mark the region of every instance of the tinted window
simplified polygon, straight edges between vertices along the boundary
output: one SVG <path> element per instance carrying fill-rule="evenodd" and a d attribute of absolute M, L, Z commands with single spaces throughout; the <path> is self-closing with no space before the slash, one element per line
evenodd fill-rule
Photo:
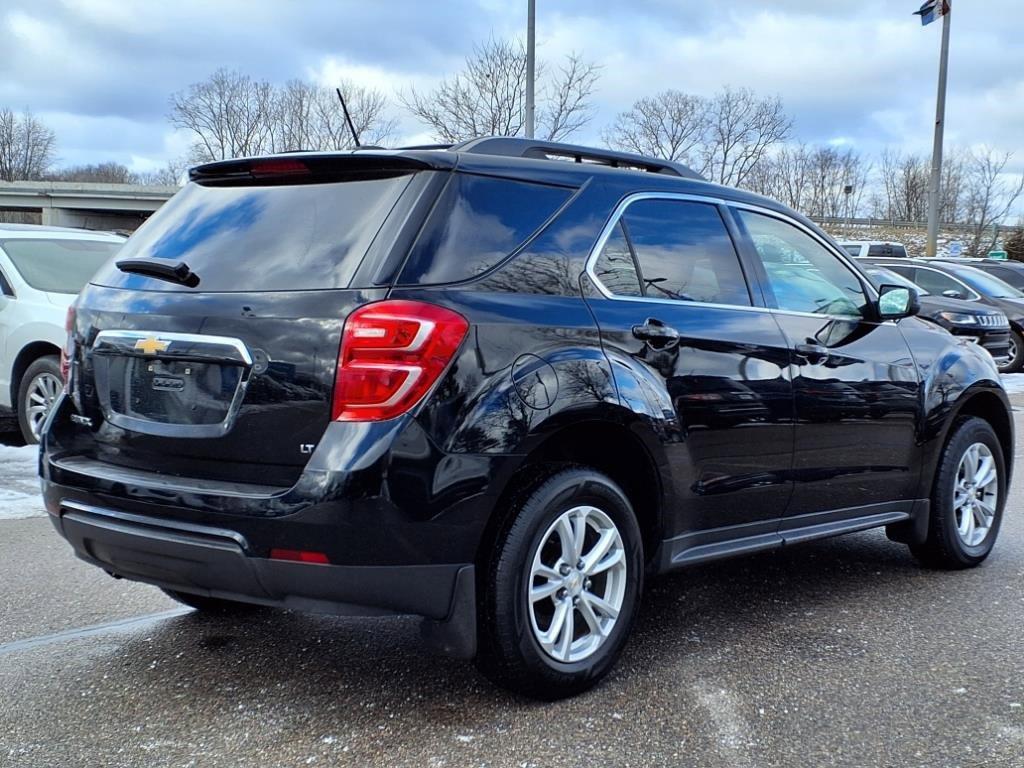
<path fill-rule="evenodd" d="M 709 204 L 670 200 L 641 200 L 629 206 L 623 218 L 626 232 L 635 251 L 644 293 L 647 297 L 711 303 L 749 306 L 751 301 L 734 246 L 716 207 Z"/>
<path fill-rule="evenodd" d="M 57 293 L 76 294 L 83 288 L 96 271 L 124 246 L 121 242 L 109 241 L 24 238 L 5 240 L 0 244 L 26 283 L 38 290 Z"/>
<path fill-rule="evenodd" d="M 569 189 L 525 182 L 465 174 L 453 174 L 424 229 L 413 248 L 400 280 L 404 284 L 418 283 L 425 284 L 456 282 L 473 278 L 493 267 L 516 250 L 550 218 L 572 193 Z"/>
<path fill-rule="evenodd" d="M 860 256 L 861 249 L 861 245 L 843 245 L 842 248 L 851 256 L 856 257 Z"/>
<path fill-rule="evenodd" d="M 999 278 L 972 267 L 958 267 L 951 270 L 954 274 L 974 289 L 989 297 L 1002 298 L 1024 298 L 1023 293 Z"/>
<path fill-rule="evenodd" d="M 923 268 L 917 268 L 909 278 L 933 294 L 940 295 L 955 293 L 961 298 L 978 299 L 977 295 L 973 293 L 963 284 L 949 276 L 936 270 Z M 889 267 L 905 275 L 904 269 L 898 269 L 894 267 Z"/>
<path fill-rule="evenodd" d="M 1024 272 L 1018 271 L 1011 268 L 1001 267 L 996 267 L 985 270 L 1018 289 L 1024 288 Z"/>
<path fill-rule="evenodd" d="M 175 195 L 130 238 L 118 256 L 126 258 L 154 257 L 184 261 L 200 279 L 200 291 L 268 291 L 347 287 L 373 239 L 412 176 L 408 175 L 331 183 L 263 186 L 207 187 L 192 183 Z M 95 278 L 101 284 L 160 290 L 189 290 L 173 282 L 124 274 L 111 265 Z"/>
<path fill-rule="evenodd" d="M 601 282 L 611 293 L 621 296 L 641 296 L 642 292 L 637 268 L 620 223 L 613 230 L 595 264 L 595 273 Z"/>
<path fill-rule="evenodd" d="M 865 271 L 875 286 L 877 288 L 883 285 L 895 285 L 914 289 L 920 296 L 929 295 L 927 291 L 922 287 L 912 282 L 904 276 L 889 268 L 877 266 L 868 266 Z"/>
<path fill-rule="evenodd" d="M 907 254 L 905 247 L 901 245 L 883 244 L 885 245 L 870 245 L 868 248 L 868 257 L 882 257 L 891 258 L 893 257 L 906 258 Z"/>
<path fill-rule="evenodd" d="M 804 231 L 779 219 L 738 208 L 736 213 L 744 225 L 764 265 L 770 286 L 779 308 L 792 311 L 847 316 L 862 316 L 867 300 L 858 276 L 834 254 Z"/>

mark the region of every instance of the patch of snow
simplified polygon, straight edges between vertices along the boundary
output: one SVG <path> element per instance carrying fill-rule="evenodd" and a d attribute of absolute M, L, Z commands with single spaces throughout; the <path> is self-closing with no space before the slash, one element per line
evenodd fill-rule
<path fill-rule="evenodd" d="M 37 446 L 16 447 L 0 445 L 0 520 L 20 519 L 45 515 L 37 474 L 39 450 Z"/>

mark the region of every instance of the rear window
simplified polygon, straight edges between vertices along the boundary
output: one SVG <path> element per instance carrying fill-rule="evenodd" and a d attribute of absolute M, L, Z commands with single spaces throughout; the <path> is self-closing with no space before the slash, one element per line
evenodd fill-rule
<path fill-rule="evenodd" d="M 868 257 L 878 257 L 893 258 L 891 257 L 906 258 L 908 255 L 904 246 L 897 244 L 875 244 L 868 247 Z"/>
<path fill-rule="evenodd" d="M 402 284 L 431 284 L 457 282 L 473 278 L 490 269 L 519 248 L 547 221 L 572 194 L 573 190 L 541 184 L 467 174 L 455 173 L 448 183 L 411 252 L 400 279 Z"/>
<path fill-rule="evenodd" d="M 158 211 L 126 243 L 118 257 L 183 260 L 199 278 L 198 291 L 276 291 L 347 287 L 373 240 L 412 176 L 406 175 L 314 184 L 216 187 L 189 184 Z M 123 273 L 112 263 L 96 279 L 97 284 L 153 290 L 182 291 L 192 290 L 172 282 Z"/>
<path fill-rule="evenodd" d="M 25 238 L 3 240 L 0 245 L 26 283 L 36 290 L 55 293 L 76 294 L 82 289 L 97 270 L 122 248 L 122 242 L 112 241 Z"/>

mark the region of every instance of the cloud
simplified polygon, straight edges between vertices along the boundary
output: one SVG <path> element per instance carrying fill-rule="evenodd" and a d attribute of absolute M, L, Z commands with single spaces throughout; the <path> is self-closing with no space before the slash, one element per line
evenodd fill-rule
<path fill-rule="evenodd" d="M 141 168 L 180 151 L 183 139 L 166 124 L 167 97 L 225 65 L 277 83 L 300 76 L 328 84 L 346 77 L 391 95 L 404 139 L 424 139 L 424 128 L 401 111 L 393 94 L 410 87 L 426 88 L 457 69 L 476 41 L 524 33 L 526 4 L 489 0 L 448 0 L 441 6 L 416 0 L 390 0 L 386 2 L 210 0 L 5 0 L 0 16 L 5 51 L 0 58 L 0 106 L 34 109 L 57 129 L 62 163 L 97 162 L 114 158 Z M 576 139 L 596 142 L 602 126 L 638 98 L 669 87 L 709 95 L 725 85 L 750 87 L 762 93 L 781 96 L 802 140 L 838 144 L 877 154 L 885 145 L 924 154 L 930 150 L 940 25 L 922 28 L 911 14 L 917 1 L 733 0 L 715 3 L 697 0 L 562 0 L 538 5 L 539 57 L 554 63 L 571 51 L 602 65 L 594 122 Z M 1016 153 L 1015 168 L 1024 168 L 1024 45 L 1020 47 L 1019 0 L 960 1 L 954 15 L 947 134 L 950 144 L 988 144 Z"/>

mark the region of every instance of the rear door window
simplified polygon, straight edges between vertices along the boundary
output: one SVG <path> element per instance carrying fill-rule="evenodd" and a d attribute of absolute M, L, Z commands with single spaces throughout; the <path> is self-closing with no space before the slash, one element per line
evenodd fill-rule
<path fill-rule="evenodd" d="M 440 196 L 432 213 L 415 243 L 399 280 L 401 284 L 439 284 L 465 281 L 483 274 L 520 248 L 570 197 L 573 190 L 563 187 L 455 172 Z"/>
<path fill-rule="evenodd" d="M 185 262 L 200 281 L 196 290 L 218 292 L 243 291 L 278 291 L 348 287 L 367 250 L 412 177 L 410 174 L 326 183 L 225 186 L 210 187 L 192 183 L 179 192 L 143 225 L 124 245 L 119 258 L 158 258 Z M 108 286 L 170 291 L 193 291 L 173 282 L 122 273 L 112 262 L 94 280 Z"/>
<path fill-rule="evenodd" d="M 37 290 L 56 293 L 76 294 L 86 285 L 92 275 L 122 247 L 122 242 L 113 241 L 29 238 L 0 240 L 0 246 L 10 259 L 24 281 Z M 6 295 L 14 295 L 4 276 L 2 289 Z"/>
<path fill-rule="evenodd" d="M 676 200 L 644 199 L 630 205 L 622 218 L 624 232 L 635 254 L 643 295 L 650 298 L 732 305 L 751 306 L 751 299 L 735 248 L 716 205 Z"/>
<path fill-rule="evenodd" d="M 955 294 L 960 298 L 976 300 L 980 297 L 959 281 L 937 270 L 926 268 L 916 268 L 910 279 L 927 290 L 930 294 L 950 296 Z"/>

